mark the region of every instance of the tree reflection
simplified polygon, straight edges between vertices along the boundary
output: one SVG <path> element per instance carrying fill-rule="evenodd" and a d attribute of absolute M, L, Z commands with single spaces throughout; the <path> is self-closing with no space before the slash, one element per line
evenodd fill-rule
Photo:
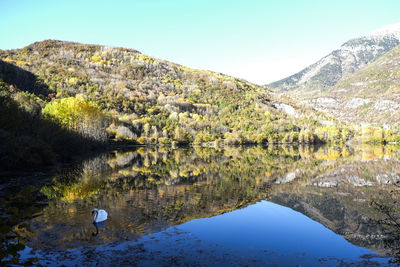
<path fill-rule="evenodd" d="M 373 221 L 373 223 L 384 226 L 386 229 L 386 238 L 384 239 L 385 245 L 389 252 L 388 254 L 392 256 L 392 262 L 400 264 L 400 210 L 398 205 L 400 196 L 399 192 L 400 186 L 400 181 L 397 181 L 392 184 L 394 189 L 390 190 L 390 195 L 385 197 L 380 197 L 372 200 L 370 204 L 379 214 Z"/>
<path fill-rule="evenodd" d="M 36 236 L 28 234 L 20 229 L 17 234 L 29 241 L 29 245 L 35 248 L 64 246 L 69 248 L 89 244 L 102 244 L 110 241 L 132 239 L 141 235 L 159 231 L 171 225 L 180 224 L 195 218 L 209 217 L 247 206 L 260 200 L 278 197 L 292 201 L 283 204 L 295 207 L 302 200 L 308 207 L 325 216 L 321 222 L 330 221 L 325 225 L 345 236 L 340 229 L 353 229 L 345 226 L 351 218 L 358 221 L 365 217 L 375 219 L 380 226 L 388 222 L 383 220 L 385 212 L 380 215 L 359 201 L 364 197 L 372 199 L 378 195 L 387 197 L 388 191 L 383 178 L 392 173 L 400 172 L 398 168 L 399 150 L 396 146 L 372 147 L 347 147 L 273 146 L 265 147 L 253 146 L 247 147 L 205 148 L 199 147 L 174 149 L 166 147 L 142 147 L 129 151 L 114 151 L 81 163 L 72 170 L 55 175 L 38 193 L 49 201 L 48 205 L 42 207 L 40 216 L 35 218 L 29 216 L 5 224 L 12 225 L 24 222 Z M 89 211 L 98 206 L 106 208 L 113 216 L 104 228 L 93 231 L 93 227 L 90 223 Z M 337 222 L 339 228 L 329 222 L 343 219 L 327 213 L 343 208 L 350 211 L 343 216 L 345 221 Z M 359 233 L 365 234 L 375 229 L 371 228 Z M 336 209 L 330 208 L 329 203 L 335 203 Z M 333 200 L 324 202 L 323 199 Z M 395 205 L 392 210 L 397 211 Z"/>

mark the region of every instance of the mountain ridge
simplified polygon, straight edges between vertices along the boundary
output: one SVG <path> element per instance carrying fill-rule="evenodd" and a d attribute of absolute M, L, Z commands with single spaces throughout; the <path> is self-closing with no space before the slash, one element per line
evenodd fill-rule
<path fill-rule="evenodd" d="M 292 75 L 267 85 L 277 92 L 284 93 L 301 98 L 306 98 L 313 95 L 316 92 L 324 91 L 333 86 L 341 79 L 350 75 L 360 69 L 366 66 L 395 47 L 400 44 L 400 23 L 387 26 L 374 31 L 367 35 L 351 39 L 332 52 L 315 63 Z"/>
<path fill-rule="evenodd" d="M 336 85 L 324 93 L 308 100 L 307 102 L 318 109 L 334 116 L 341 120 L 359 123 L 363 122 L 365 123 L 384 124 L 388 127 L 392 126 L 399 125 L 398 118 L 400 111 L 400 45 L 399 45 L 370 64 L 338 82 Z"/>

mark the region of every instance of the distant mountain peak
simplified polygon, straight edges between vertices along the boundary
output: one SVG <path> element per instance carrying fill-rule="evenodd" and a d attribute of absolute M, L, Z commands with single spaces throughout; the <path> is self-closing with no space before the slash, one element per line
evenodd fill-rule
<path fill-rule="evenodd" d="M 294 96 L 301 98 L 312 98 L 318 92 L 325 91 L 337 84 L 343 78 L 347 77 L 355 72 L 371 63 L 400 44 L 400 23 L 392 24 L 376 30 L 367 35 L 352 39 L 348 41 L 332 52 L 315 63 L 309 66 L 297 73 L 268 85 L 276 90 L 274 91 L 282 92 L 286 92 Z"/>
<path fill-rule="evenodd" d="M 400 21 L 399 23 L 391 24 L 385 26 L 376 30 L 375 30 L 366 36 L 366 37 L 385 36 L 389 36 L 389 35 L 400 38 Z"/>

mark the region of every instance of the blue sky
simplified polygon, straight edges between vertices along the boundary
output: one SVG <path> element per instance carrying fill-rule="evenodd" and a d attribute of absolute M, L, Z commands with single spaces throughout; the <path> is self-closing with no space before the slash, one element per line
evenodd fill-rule
<path fill-rule="evenodd" d="M 134 48 L 146 54 L 196 68 L 217 71 L 243 78 L 260 84 L 274 81 L 298 71 L 322 57 L 349 39 L 363 35 L 388 24 L 400 22 L 400 0 L 357 0 L 311 1 L 289 0 L 272 1 L 250 0 L 201 0 L 197 1 L 181 0 L 84 1 L 38 0 L 0 0 L 0 49 L 21 48 L 33 42 L 48 39 L 54 39 Z"/>

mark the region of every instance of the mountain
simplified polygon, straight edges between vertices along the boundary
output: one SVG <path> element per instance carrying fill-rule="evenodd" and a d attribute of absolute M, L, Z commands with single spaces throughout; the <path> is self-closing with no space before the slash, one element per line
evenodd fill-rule
<path fill-rule="evenodd" d="M 294 143 L 306 143 L 335 141 L 350 138 L 350 131 L 341 132 L 341 127 L 336 120 L 312 109 L 290 98 L 277 96 L 264 88 L 240 79 L 206 70 L 197 70 L 142 54 L 138 50 L 51 40 L 34 43 L 21 49 L 0 51 L 0 81 L 9 97 L 7 101 L 14 101 L 23 110 L 36 114 L 39 119 L 51 122 L 88 140 L 104 143 L 108 141 L 127 142 L 138 144 L 173 144 L 180 145 L 196 143 L 204 145 L 289 142 Z M 15 127 L 13 135 L 27 135 L 41 136 L 40 131 L 32 132 L 19 125 L 6 125 L 0 128 L 9 133 L 11 127 Z M 13 122 L 13 112 L 6 110 L 1 114 L 6 122 Z M 326 128 L 320 124 L 321 120 L 331 128 Z"/>
<path fill-rule="evenodd" d="M 377 30 L 368 35 L 353 39 L 345 43 L 339 48 L 310 66 L 295 74 L 283 79 L 270 84 L 268 86 L 279 92 L 295 96 L 302 99 L 312 96 L 317 92 L 324 91 L 338 83 L 342 79 L 354 73 L 358 70 L 366 66 L 395 47 L 400 44 L 400 22 Z"/>
<path fill-rule="evenodd" d="M 339 119 L 346 121 L 364 123 L 385 124 L 388 126 L 400 125 L 398 119 L 400 115 L 400 45 L 393 49 L 372 63 L 340 81 L 333 87 L 318 97 L 308 100 L 308 103 L 317 108 L 334 116 Z"/>

